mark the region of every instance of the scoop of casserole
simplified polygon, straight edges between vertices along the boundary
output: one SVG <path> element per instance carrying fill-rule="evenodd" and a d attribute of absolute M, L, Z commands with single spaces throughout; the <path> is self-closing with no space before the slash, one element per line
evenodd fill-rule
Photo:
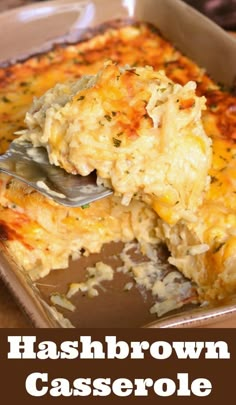
<path fill-rule="evenodd" d="M 122 204 L 127 205 L 133 197 L 148 203 L 166 223 L 173 224 L 180 219 L 193 220 L 196 208 L 201 204 L 204 191 L 209 183 L 208 172 L 211 162 L 211 141 L 204 131 L 201 120 L 201 113 L 205 106 L 205 98 L 195 95 L 196 84 L 191 81 L 183 86 L 173 83 L 162 71 L 156 72 L 150 67 L 120 67 L 108 62 L 96 75 L 84 76 L 79 81 L 63 84 L 58 84 L 35 101 L 26 116 L 27 129 L 23 137 L 31 140 L 34 146 L 45 146 L 51 163 L 62 167 L 68 172 L 85 176 L 97 169 L 98 180 L 111 186 L 117 195 L 122 196 Z"/>

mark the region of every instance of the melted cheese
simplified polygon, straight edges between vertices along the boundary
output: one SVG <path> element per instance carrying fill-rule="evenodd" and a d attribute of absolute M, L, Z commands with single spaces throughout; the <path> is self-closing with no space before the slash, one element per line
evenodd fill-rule
<path fill-rule="evenodd" d="M 192 81 L 183 86 L 174 83 L 167 78 L 163 72 L 155 72 L 151 67 L 139 68 L 121 68 L 113 64 L 108 64 L 94 76 L 83 76 L 79 81 L 55 86 L 40 98 L 35 100 L 25 119 L 28 128 L 18 141 L 30 140 L 34 146 L 44 146 L 48 151 L 50 162 L 63 168 L 68 172 L 85 176 L 96 170 L 101 182 L 109 182 L 117 195 L 122 196 L 122 203 L 128 205 L 133 196 L 146 202 L 168 223 L 175 223 L 180 219 L 190 219 L 202 201 L 204 191 L 209 182 L 208 173 L 211 163 L 211 142 L 204 132 L 201 121 L 201 113 L 205 105 L 205 99 L 197 97 L 195 93 L 196 84 Z"/>

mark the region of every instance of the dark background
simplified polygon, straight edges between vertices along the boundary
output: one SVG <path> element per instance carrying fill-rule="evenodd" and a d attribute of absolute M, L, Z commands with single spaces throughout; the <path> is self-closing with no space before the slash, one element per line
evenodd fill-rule
<path fill-rule="evenodd" d="M 236 0 L 186 0 L 184 1 L 197 9 L 206 15 L 224 28 L 228 30 L 236 30 Z"/>

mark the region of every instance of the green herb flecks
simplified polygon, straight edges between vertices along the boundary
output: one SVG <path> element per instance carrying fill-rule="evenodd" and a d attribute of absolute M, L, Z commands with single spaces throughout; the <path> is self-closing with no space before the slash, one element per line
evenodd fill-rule
<path fill-rule="evenodd" d="M 90 207 L 90 204 L 86 204 L 81 206 L 82 209 L 86 209 Z"/>
<path fill-rule="evenodd" d="M 225 244 L 225 242 L 221 242 L 223 243 L 219 243 L 214 247 L 213 252 L 214 254 L 218 252 L 219 252 L 219 251 Z"/>
<path fill-rule="evenodd" d="M 5 103 L 9 103 L 12 101 L 10 99 L 5 96 L 3 96 L 2 99 L 3 102 Z"/>
<path fill-rule="evenodd" d="M 116 138 L 112 138 L 113 140 L 113 145 L 116 147 L 120 147 L 121 143 L 121 140 L 120 140 Z"/>

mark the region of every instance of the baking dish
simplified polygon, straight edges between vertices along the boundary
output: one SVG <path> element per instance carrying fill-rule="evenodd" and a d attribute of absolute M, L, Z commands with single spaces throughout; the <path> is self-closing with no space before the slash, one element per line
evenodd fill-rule
<path fill-rule="evenodd" d="M 101 0 L 96 2 L 64 1 L 49 2 L 28 7 L 5 13 L 0 16 L 1 28 L 4 32 L 4 44 L 0 44 L 1 50 L 1 62 L 13 61 L 50 48 L 54 43 L 73 42 L 84 37 L 88 29 L 116 18 L 122 19 L 131 18 L 148 22 L 158 27 L 164 36 L 177 46 L 184 53 L 196 61 L 200 66 L 204 66 L 214 79 L 228 85 L 233 85 L 236 62 L 235 57 L 236 42 L 214 24 L 181 2 L 172 0 L 146 1 L 114 1 L 110 3 Z M 147 310 L 142 314 L 143 306 L 139 299 L 131 294 L 127 294 L 125 299 L 117 293 L 120 280 L 116 281 L 109 293 L 102 295 L 95 313 L 93 310 L 94 302 L 85 302 L 80 307 L 80 312 L 87 314 L 81 326 L 144 326 L 154 321 L 150 326 L 159 327 L 197 325 L 201 322 L 208 322 L 218 316 L 225 316 L 235 310 L 234 303 L 211 309 L 194 309 L 175 314 L 175 318 L 168 318 L 158 323 L 151 317 L 147 316 Z M 55 316 L 46 302 L 47 293 L 33 286 L 31 282 L 25 278 L 3 249 L 2 256 L 1 271 L 4 279 L 36 327 L 69 326 Z M 50 283 L 56 285 L 68 282 L 67 278 L 68 272 L 64 270 L 51 273 Z M 70 276 L 77 271 L 79 264 L 75 262 L 71 266 Z M 112 307 L 112 312 L 106 309 Z M 129 311 L 124 310 L 128 307 Z"/>

